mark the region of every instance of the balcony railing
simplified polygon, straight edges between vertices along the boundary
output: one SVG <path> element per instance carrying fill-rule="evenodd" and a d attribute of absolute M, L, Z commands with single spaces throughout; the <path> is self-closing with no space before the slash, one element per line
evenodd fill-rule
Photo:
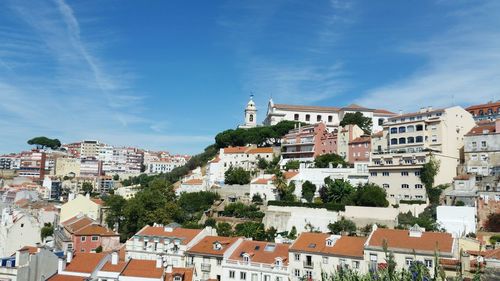
<path fill-rule="evenodd" d="M 310 269 L 314 268 L 314 264 L 312 262 L 304 261 L 303 263 L 303 267 L 306 268 L 310 268 Z"/>
<path fill-rule="evenodd" d="M 252 262 L 248 262 L 237 260 L 226 260 L 224 263 L 227 265 L 235 265 L 244 267 L 257 268 L 264 270 L 270 270 L 287 271 L 289 267 L 285 266 L 278 266 L 275 264 L 269 264 Z"/>

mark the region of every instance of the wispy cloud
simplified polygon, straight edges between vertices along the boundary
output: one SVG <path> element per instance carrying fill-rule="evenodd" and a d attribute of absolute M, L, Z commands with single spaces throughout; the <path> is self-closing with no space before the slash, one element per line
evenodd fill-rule
<path fill-rule="evenodd" d="M 423 66 L 418 69 L 410 76 L 369 91 L 358 101 L 368 106 L 379 107 L 391 107 L 391 109 L 414 110 L 418 107 L 427 105 L 440 106 L 449 106 L 455 104 L 466 105 L 500 98 L 500 55 L 498 51 L 500 47 L 500 30 L 497 25 L 500 17 L 500 1 L 483 1 L 454 10 L 445 16 L 455 24 L 444 33 L 438 34 L 423 42 L 409 42 L 400 47 L 399 51 L 422 58 Z M 451 6 L 458 3 L 446 2 L 440 4 Z"/>
<path fill-rule="evenodd" d="M 45 135 L 57 137 L 64 141 L 73 141 L 84 138 L 100 139 L 109 143 L 127 145 L 131 140 L 144 147 L 169 149 L 166 145 L 176 144 L 181 151 L 195 152 L 183 143 L 207 143 L 206 136 L 186 136 L 168 132 L 162 132 L 152 127 L 158 124 L 158 120 L 150 120 L 145 113 L 148 109 L 143 102 L 146 96 L 137 92 L 134 86 L 135 75 L 126 64 L 108 59 L 103 54 L 109 46 L 106 41 L 95 41 L 102 27 L 85 20 L 79 21 L 78 12 L 63 0 L 43 0 L 39 1 L 7 1 L 0 4 L 0 15 L 12 28 L 0 27 L 0 101 L 0 117 L 3 121 L 0 139 L 9 139 L 9 143 L 0 140 L 0 152 L 7 152 L 14 147 L 18 148 L 34 135 Z"/>

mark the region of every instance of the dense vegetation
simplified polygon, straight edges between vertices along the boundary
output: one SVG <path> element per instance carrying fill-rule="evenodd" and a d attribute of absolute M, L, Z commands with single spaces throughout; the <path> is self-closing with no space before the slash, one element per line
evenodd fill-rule
<path fill-rule="evenodd" d="M 313 184 L 309 181 L 305 181 L 302 185 L 302 196 L 307 202 L 311 203 L 313 199 L 314 195 L 316 191 L 316 185 Z"/>
<path fill-rule="evenodd" d="M 336 166 L 340 165 L 343 167 L 347 167 L 348 163 L 341 156 L 334 153 L 330 153 L 332 154 L 324 154 L 319 156 L 315 158 L 314 163 L 316 168 L 328 168 L 331 163 L 332 167 L 338 167 Z"/>
<path fill-rule="evenodd" d="M 356 224 L 352 221 L 344 218 L 343 216 L 342 218 L 334 223 L 329 223 L 328 228 L 332 233 L 340 235 L 352 235 L 356 234 L 356 230 L 357 230 Z"/>
<path fill-rule="evenodd" d="M 319 191 L 321 199 L 323 203 L 329 203 L 331 202 L 344 205 L 366 206 L 375 207 L 387 207 L 389 203 L 386 198 L 386 191 L 373 183 L 369 183 L 354 188 L 349 182 L 342 179 L 337 179 L 333 180 L 329 177 L 325 179 L 325 183 Z"/>
<path fill-rule="evenodd" d="M 351 124 L 357 125 L 359 127 L 367 134 L 371 134 L 372 123 L 372 119 L 368 117 L 364 117 L 362 113 L 360 112 L 357 112 L 353 113 L 346 113 L 340 123 L 340 126 L 345 126 Z"/>
<path fill-rule="evenodd" d="M 231 146 L 242 146 L 250 144 L 254 144 L 260 146 L 279 146 L 281 142 L 281 138 L 296 126 L 297 122 L 289 121 L 282 121 L 273 126 L 266 126 L 247 129 L 232 129 L 224 131 L 216 135 L 215 140 L 217 147 L 221 148 Z"/>
<path fill-rule="evenodd" d="M 30 145 L 34 145 L 38 148 L 41 149 L 46 148 L 57 149 L 61 147 L 61 142 L 57 139 L 51 139 L 44 136 L 39 136 L 41 137 L 36 137 L 29 140 L 26 142 Z"/>
<path fill-rule="evenodd" d="M 251 180 L 251 173 L 240 167 L 233 168 L 231 165 L 225 173 L 225 184 L 234 185 L 242 185 L 249 184 Z"/>
<path fill-rule="evenodd" d="M 240 202 L 235 202 L 237 203 L 231 203 L 225 206 L 223 213 L 224 216 L 240 218 L 255 219 L 261 219 L 264 217 L 264 213 L 260 211 L 258 207 L 254 205 L 246 205 Z"/>

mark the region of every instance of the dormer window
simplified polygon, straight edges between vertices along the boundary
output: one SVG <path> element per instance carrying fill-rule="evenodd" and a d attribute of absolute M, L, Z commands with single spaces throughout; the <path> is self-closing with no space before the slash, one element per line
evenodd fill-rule
<path fill-rule="evenodd" d="M 330 247 L 333 246 L 333 241 L 329 239 L 326 241 L 326 245 Z"/>
<path fill-rule="evenodd" d="M 277 267 L 281 267 L 283 264 L 283 260 L 279 257 L 277 258 L 276 258 L 275 262 L 275 266 Z"/>
<path fill-rule="evenodd" d="M 243 261 L 248 263 L 250 262 L 250 258 L 249 254 L 245 253 L 242 254 Z"/>
<path fill-rule="evenodd" d="M 221 250 L 222 248 L 222 247 L 221 243 L 217 242 L 214 242 L 213 245 L 213 249 L 216 250 Z"/>
<path fill-rule="evenodd" d="M 174 277 L 174 281 L 182 281 L 182 276 L 177 275 L 177 276 Z"/>

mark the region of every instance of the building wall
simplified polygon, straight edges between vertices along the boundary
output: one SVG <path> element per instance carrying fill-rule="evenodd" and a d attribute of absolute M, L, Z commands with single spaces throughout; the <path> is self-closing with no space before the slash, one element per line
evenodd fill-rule
<path fill-rule="evenodd" d="M 326 209 L 317 209 L 302 207 L 268 206 L 263 221 L 266 229 L 272 227 L 276 228 L 278 232 L 289 231 L 295 226 L 298 233 L 306 231 L 306 225 L 309 223 L 319 231 L 324 232 L 328 232 L 328 224 L 336 222 L 339 217 L 338 213 L 333 211 L 329 211 Z"/>
<path fill-rule="evenodd" d="M 76 198 L 66 203 L 61 206 L 60 218 L 60 222 L 63 222 L 79 214 L 87 215 L 89 217 L 94 220 L 99 221 L 101 220 L 100 215 L 100 206 L 85 196 L 83 195 L 77 195 Z"/>
<path fill-rule="evenodd" d="M 494 168 L 500 166 L 500 133 L 493 134 L 475 135 L 465 136 L 464 141 L 465 142 L 464 151 L 465 163 L 467 172 L 486 176 L 491 174 Z"/>
<path fill-rule="evenodd" d="M 319 253 L 312 253 L 289 251 L 289 272 L 290 280 L 295 281 L 305 280 L 301 278 L 312 276 L 312 280 L 321 280 L 321 273 L 331 274 L 337 271 L 341 264 L 356 271 L 362 272 L 366 272 L 366 266 L 362 259 L 363 258 L 358 259 L 318 254 Z M 308 262 L 308 255 L 311 262 Z"/>
<path fill-rule="evenodd" d="M 41 243 L 40 233 L 41 227 L 39 223 L 32 217 L 28 215 L 19 213 L 14 213 L 14 217 L 18 217 L 13 221 L 14 218 L 7 218 L 5 212 L 2 218 L 2 223 L 0 226 L 0 247 L 0 256 L 3 257 L 9 256 L 15 253 L 19 249 L 25 246 L 36 246 L 37 243 Z"/>

